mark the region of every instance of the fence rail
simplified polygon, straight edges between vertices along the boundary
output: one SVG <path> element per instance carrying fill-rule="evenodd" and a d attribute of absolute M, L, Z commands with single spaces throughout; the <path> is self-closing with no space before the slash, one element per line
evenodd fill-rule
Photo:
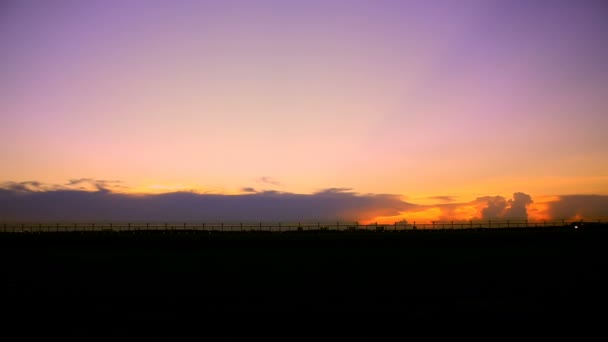
<path fill-rule="evenodd" d="M 374 223 L 370 224 L 359 224 L 358 222 L 308 223 L 197 223 L 190 222 L 182 223 L 123 223 L 119 222 L 75 223 L 58 222 L 48 223 L 8 223 L 0 224 L 0 233 L 32 233 L 55 232 L 127 232 L 150 231 L 199 232 L 280 232 L 303 231 L 326 231 L 343 232 L 352 231 L 397 232 L 425 230 L 439 231 L 443 230 L 498 229 L 534 228 L 578 227 L 579 223 L 608 225 L 608 221 L 597 220 L 591 221 L 556 220 L 536 221 L 521 221 L 513 220 L 499 221 L 488 220 L 484 221 L 437 221 L 422 224 L 398 222 L 391 224 Z"/>

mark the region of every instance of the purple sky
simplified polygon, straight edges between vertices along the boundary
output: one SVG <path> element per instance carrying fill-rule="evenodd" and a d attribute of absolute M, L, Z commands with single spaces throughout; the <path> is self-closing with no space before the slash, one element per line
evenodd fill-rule
<path fill-rule="evenodd" d="M 608 3 L 602 1 L 135 1 L 7 1 L 0 3 L 0 135 L 4 142 L 0 146 L 0 181 L 38 181 L 52 185 L 82 178 L 120 180 L 123 192 L 158 193 L 182 190 L 238 195 L 245 187 L 310 195 L 329 188 L 348 188 L 360 193 L 395 194 L 410 202 L 432 204 L 432 196 L 449 196 L 464 204 L 487 195 L 509 197 L 520 190 L 538 199 L 564 195 L 608 195 Z"/>

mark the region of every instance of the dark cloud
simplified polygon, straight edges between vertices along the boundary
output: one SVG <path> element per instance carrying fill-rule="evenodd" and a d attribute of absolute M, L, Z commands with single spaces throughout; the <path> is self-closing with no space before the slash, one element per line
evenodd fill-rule
<path fill-rule="evenodd" d="M 513 199 L 508 200 L 501 196 L 491 196 L 481 197 L 476 200 L 478 202 L 485 202 L 486 206 L 481 211 L 482 219 L 512 219 L 523 220 L 528 218 L 527 208 L 532 203 L 532 199 L 530 195 L 521 192 L 513 193 Z"/>
<path fill-rule="evenodd" d="M 110 191 L 124 188 L 120 181 L 100 180 L 89 178 L 82 178 L 78 179 L 71 179 L 65 184 L 46 184 L 36 181 L 12 182 L 5 182 L 0 184 L 0 189 L 25 192 L 57 191 L 62 190 L 76 190 L 103 191 L 108 192 Z"/>
<path fill-rule="evenodd" d="M 608 219 L 608 196 L 602 195 L 566 195 L 559 197 L 559 200 L 548 203 L 548 213 L 551 217 L 563 219 Z"/>
<path fill-rule="evenodd" d="M 329 189 L 313 194 L 297 194 L 272 191 L 235 195 L 201 194 L 186 192 L 180 192 L 151 195 L 131 195 L 111 192 L 101 186 L 98 191 L 82 191 L 78 190 L 26 191 L 7 188 L 0 190 L 0 217 L 4 220 L 32 221 L 57 220 L 96 221 L 107 220 L 130 221 L 319 221 L 351 221 L 360 220 L 375 216 L 387 216 L 396 215 L 414 206 L 400 200 L 398 196 L 390 195 L 363 195 L 341 189 Z"/>
<path fill-rule="evenodd" d="M 505 213 L 504 218 L 509 219 L 527 219 L 528 215 L 527 210 L 529 205 L 533 203 L 531 196 L 527 194 L 521 192 L 513 193 L 513 199 L 508 201 L 508 207 Z"/>
<path fill-rule="evenodd" d="M 5 182 L 0 184 L 0 188 L 8 190 L 21 192 L 38 191 L 44 191 L 46 190 L 45 186 L 41 183 L 36 181 L 26 181 L 22 182 Z"/>
<path fill-rule="evenodd" d="M 103 191 L 108 192 L 115 188 L 120 187 L 120 181 L 100 180 L 89 178 L 82 178 L 78 179 L 72 179 L 68 181 L 66 189 L 72 189 L 85 190 L 91 187 L 98 191 Z"/>
<path fill-rule="evenodd" d="M 119 182 L 84 178 L 74 179 L 62 185 L 48 185 L 36 181 L 18 182 L 7 182 L 0 184 L 0 221 L 102 221 L 106 220 L 127 221 L 282 221 L 344 221 L 367 220 L 376 217 L 407 217 L 408 213 L 416 213 L 439 208 L 438 220 L 459 220 L 482 219 L 486 220 L 527 219 L 532 197 L 522 192 L 514 193 L 511 199 L 500 196 L 479 197 L 475 201 L 463 203 L 442 203 L 434 205 L 419 205 L 405 202 L 399 196 L 387 194 L 359 194 L 348 188 L 328 188 L 312 194 L 296 194 L 271 190 L 259 191 L 251 187 L 242 188 L 243 194 L 229 195 L 209 193 L 179 192 L 160 194 L 134 195 L 112 192 L 120 186 Z M 589 219 L 608 218 L 608 196 L 592 195 L 570 195 L 560 197 L 558 201 L 548 203 L 547 215 L 557 219 L 569 219 L 580 218 Z M 437 200 L 449 200 L 450 196 L 437 196 Z"/>

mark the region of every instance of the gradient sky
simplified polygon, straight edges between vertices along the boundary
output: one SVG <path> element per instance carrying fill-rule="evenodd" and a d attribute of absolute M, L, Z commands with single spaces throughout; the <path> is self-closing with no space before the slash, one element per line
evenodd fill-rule
<path fill-rule="evenodd" d="M 0 162 L 0 181 L 58 184 L 81 178 L 122 181 L 116 192 L 158 193 L 185 190 L 223 194 L 246 193 L 245 188 L 312 195 L 327 188 L 347 188 L 361 194 L 391 194 L 417 204 L 471 203 L 484 196 L 512 197 L 515 192 L 529 193 L 537 204 L 560 195 L 608 195 L 608 6 L 605 1 L 525 1 L 521 0 L 437 1 L 149 1 L 8 1 L 0 3 Z M 425 207 L 417 217 L 437 217 L 436 209 Z"/>

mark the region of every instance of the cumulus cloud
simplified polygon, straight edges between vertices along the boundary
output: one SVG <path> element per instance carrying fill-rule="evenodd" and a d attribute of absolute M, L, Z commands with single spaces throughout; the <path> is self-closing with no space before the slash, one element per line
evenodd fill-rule
<path fill-rule="evenodd" d="M 485 203 L 485 207 L 481 211 L 481 219 L 514 219 L 523 220 L 528 218 L 527 208 L 533 202 L 530 195 L 520 192 L 513 193 L 513 199 L 507 199 L 501 196 L 493 196 L 480 197 L 475 201 Z"/>
<path fill-rule="evenodd" d="M 527 210 L 529 205 L 533 203 L 531 196 L 527 194 L 521 192 L 513 193 L 513 199 L 508 200 L 508 207 L 505 213 L 504 218 L 511 219 L 527 219 L 528 215 Z"/>

